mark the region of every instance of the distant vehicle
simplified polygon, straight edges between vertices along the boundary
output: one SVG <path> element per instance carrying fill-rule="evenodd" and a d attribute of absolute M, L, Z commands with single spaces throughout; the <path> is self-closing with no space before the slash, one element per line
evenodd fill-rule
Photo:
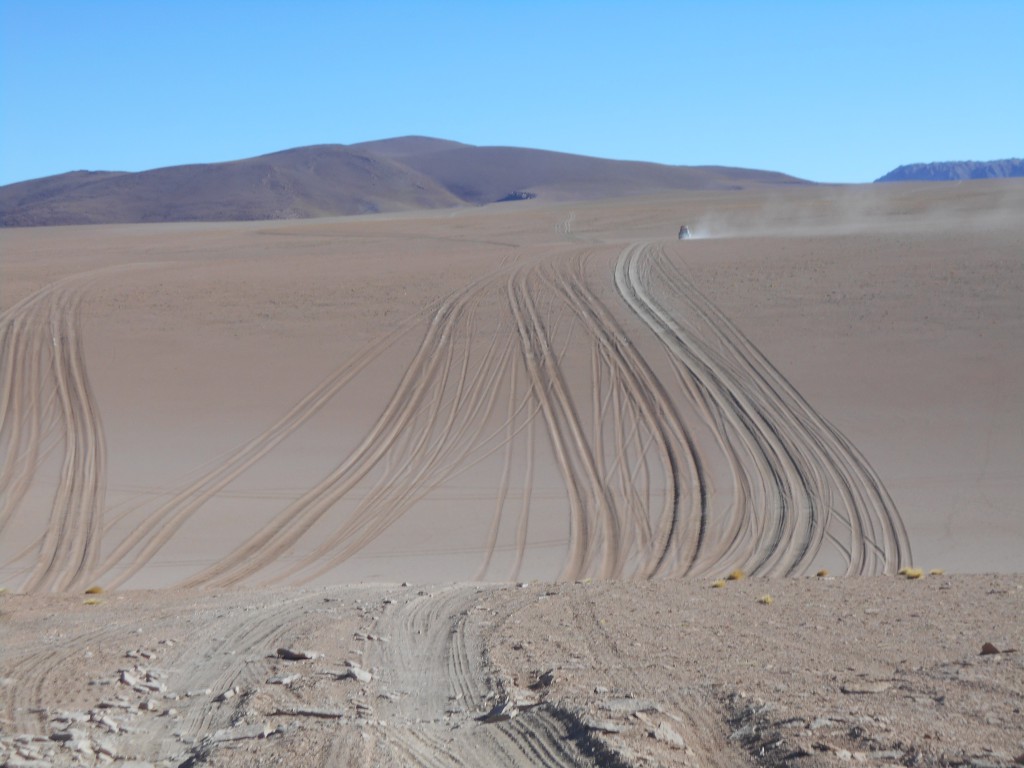
<path fill-rule="evenodd" d="M 689 229 L 687 225 L 682 225 L 679 231 L 678 239 L 682 240 L 691 238 L 691 234 Z"/>

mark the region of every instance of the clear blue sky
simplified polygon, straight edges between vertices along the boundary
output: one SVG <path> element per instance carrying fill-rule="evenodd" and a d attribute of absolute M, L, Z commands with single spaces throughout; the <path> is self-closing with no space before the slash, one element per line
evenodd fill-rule
<path fill-rule="evenodd" d="M 558 0 L 393 2 L 227 1 L 0 0 L 0 184 L 77 169 L 138 170 L 168 165 L 235 159 L 302 145 L 355 142 L 414 133 L 484 145 L 509 145 L 683 165 L 718 164 L 777 170 L 818 181 L 867 182 L 903 163 L 942 160 L 985 160 L 1024 155 L 1024 0 L 944 2 L 766 2 L 614 2 Z"/>

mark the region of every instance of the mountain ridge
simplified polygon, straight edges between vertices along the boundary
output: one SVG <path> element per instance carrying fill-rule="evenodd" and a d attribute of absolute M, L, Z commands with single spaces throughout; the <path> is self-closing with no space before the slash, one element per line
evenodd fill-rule
<path fill-rule="evenodd" d="M 950 161 L 906 164 L 900 166 L 874 181 L 874 183 L 904 181 L 956 181 L 976 179 L 1024 177 L 1024 159 L 1010 158 L 1001 160 L 985 161 Z"/>
<path fill-rule="evenodd" d="M 810 183 L 776 172 L 713 166 L 673 166 L 512 147 L 483 147 L 421 136 L 407 136 L 348 145 L 326 144 L 299 147 L 231 161 L 161 167 L 137 172 L 109 171 L 76 171 L 0 186 L 0 227 L 86 224 L 290 219 L 471 206 L 540 197 L 549 200 L 595 199 L 668 190 L 737 188 L 750 185 L 803 184 Z"/>

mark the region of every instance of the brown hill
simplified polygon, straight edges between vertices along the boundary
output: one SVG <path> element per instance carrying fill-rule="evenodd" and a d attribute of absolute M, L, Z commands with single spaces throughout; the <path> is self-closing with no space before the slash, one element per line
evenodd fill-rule
<path fill-rule="evenodd" d="M 323 145 L 299 148 L 231 162 L 174 166 L 135 173 L 78 171 L 0 187 L 0 226 L 280 219 L 346 215 L 484 204 L 510 199 L 533 197 L 555 200 L 596 199 L 668 190 L 734 188 L 753 185 L 804 183 L 783 174 L 722 167 L 688 167 L 603 159 L 538 150 L 503 147 L 479 147 L 424 137 L 406 137 L 347 146 Z"/>
<path fill-rule="evenodd" d="M 611 160 L 542 150 L 506 147 L 482 147 L 419 137 L 405 137 L 355 145 L 376 153 L 398 158 L 406 165 L 436 180 L 455 195 L 469 203 L 485 204 L 502 200 L 514 192 L 528 193 L 542 198 L 562 200 L 607 198 L 669 190 L 719 189 L 768 184 L 806 183 L 785 174 L 745 169 L 714 166 L 672 166 L 646 162 Z"/>
<path fill-rule="evenodd" d="M 0 187 L 0 223 L 4 226 L 175 221 L 257 220 L 357 214 L 399 210 L 449 207 L 462 203 L 434 181 L 386 157 L 337 145 L 322 145 L 295 149 L 232 162 L 176 166 L 135 173 L 72 173 Z"/>

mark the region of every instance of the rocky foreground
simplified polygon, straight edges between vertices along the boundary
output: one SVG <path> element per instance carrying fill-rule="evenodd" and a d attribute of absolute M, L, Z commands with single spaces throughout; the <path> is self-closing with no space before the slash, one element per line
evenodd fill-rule
<path fill-rule="evenodd" d="M 677 580 L 652 583 L 542 583 L 515 585 L 358 585 L 296 590 L 164 591 L 51 596 L 0 595 L 0 766 L 506 765 L 713 766 L 1008 766 L 1024 764 L 1024 652 L 1024 575 L 948 576 L 936 573 L 917 579 L 890 577 L 723 581 Z"/>

